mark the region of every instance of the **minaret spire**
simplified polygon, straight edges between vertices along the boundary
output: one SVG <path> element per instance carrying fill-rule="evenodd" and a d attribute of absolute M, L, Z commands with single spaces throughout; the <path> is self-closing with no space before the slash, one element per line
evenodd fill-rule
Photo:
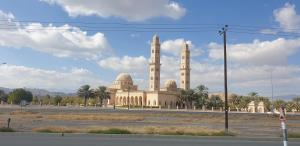
<path fill-rule="evenodd" d="M 150 70 L 149 77 L 149 90 L 152 91 L 159 91 L 160 89 L 160 44 L 159 37 L 155 34 L 153 37 L 151 44 L 151 55 L 149 67 L 149 72 Z"/>
<path fill-rule="evenodd" d="M 188 44 L 185 42 L 184 41 L 181 53 L 181 57 L 180 74 L 180 88 L 185 90 L 190 89 L 190 52 Z"/>

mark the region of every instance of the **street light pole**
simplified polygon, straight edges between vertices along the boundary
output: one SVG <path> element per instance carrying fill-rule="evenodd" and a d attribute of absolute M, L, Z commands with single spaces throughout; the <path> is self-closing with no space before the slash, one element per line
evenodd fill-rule
<path fill-rule="evenodd" d="M 219 34 L 223 36 L 224 50 L 224 81 L 225 97 L 225 132 L 228 133 L 228 99 L 227 84 L 227 59 L 226 44 L 226 33 L 228 29 L 228 25 L 225 25 L 225 28 L 224 26 L 220 32 L 219 30 Z"/>

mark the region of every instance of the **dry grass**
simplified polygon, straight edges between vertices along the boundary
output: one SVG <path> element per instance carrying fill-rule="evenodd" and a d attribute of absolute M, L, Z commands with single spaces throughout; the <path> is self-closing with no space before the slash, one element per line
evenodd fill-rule
<path fill-rule="evenodd" d="M 57 120 L 82 120 L 89 121 L 93 120 L 97 121 L 98 120 L 115 121 L 140 121 L 144 120 L 144 116 L 131 115 L 127 114 L 126 115 L 122 114 L 69 114 L 67 115 L 63 114 L 59 114 L 57 115 L 49 115 L 45 116 L 46 119 Z"/>
<path fill-rule="evenodd" d="M 8 114 L 13 115 L 30 115 L 39 114 L 36 112 L 32 112 L 26 111 L 16 110 L 11 112 Z"/>
<path fill-rule="evenodd" d="M 9 115 L 15 118 L 30 119 L 42 119 L 43 117 L 44 116 L 39 113 L 35 112 L 30 112 L 26 111 L 16 110 L 17 111 L 13 111 L 9 113 Z"/>
<path fill-rule="evenodd" d="M 145 127 L 138 131 L 137 130 L 138 134 L 140 132 L 143 134 L 150 134 L 167 135 L 187 135 L 204 136 L 213 136 L 217 134 L 217 133 L 221 133 L 219 134 L 222 135 L 221 132 L 223 131 L 219 130 L 215 130 L 201 127 L 170 127 L 152 126 L 147 126 L 149 127 Z"/>
<path fill-rule="evenodd" d="M 300 138 L 300 133 L 295 133 L 291 132 L 293 133 L 288 133 L 288 137 L 291 138 Z"/>
<path fill-rule="evenodd" d="M 64 127 L 58 126 L 46 126 L 44 127 L 40 127 L 32 129 L 33 132 L 51 133 L 75 133 L 82 132 L 82 130 L 75 128 Z"/>
<path fill-rule="evenodd" d="M 226 136 L 227 134 L 223 132 L 225 131 L 198 127 L 170 127 L 152 126 L 147 126 L 143 127 L 116 127 L 118 128 L 113 127 L 109 128 L 105 127 L 89 127 L 88 133 L 110 134 L 145 134 L 164 135 L 182 135 L 201 136 Z M 230 136 L 233 136 L 232 132 L 231 134 L 230 132 Z"/>

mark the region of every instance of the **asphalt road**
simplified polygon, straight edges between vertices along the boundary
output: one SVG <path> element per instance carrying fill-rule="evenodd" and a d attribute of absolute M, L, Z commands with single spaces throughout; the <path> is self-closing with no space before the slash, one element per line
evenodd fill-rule
<path fill-rule="evenodd" d="M 176 136 L 162 136 L 140 135 L 108 135 L 74 134 L 65 134 L 63 137 L 59 134 L 32 133 L 0 133 L 0 144 L 4 146 L 202 146 L 200 145 L 207 146 L 281 146 L 283 145 L 280 139 L 276 138 L 248 138 L 226 137 L 198 137 Z M 289 141 L 289 146 L 300 146 L 300 140 L 294 140 Z"/>

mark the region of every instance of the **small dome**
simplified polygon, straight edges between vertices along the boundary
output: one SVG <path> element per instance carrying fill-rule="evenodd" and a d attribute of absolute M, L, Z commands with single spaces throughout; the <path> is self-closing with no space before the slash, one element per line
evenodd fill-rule
<path fill-rule="evenodd" d="M 133 82 L 133 81 L 130 75 L 125 73 L 122 73 L 118 75 L 116 79 L 116 81 L 121 82 L 126 82 L 132 84 Z"/>
<path fill-rule="evenodd" d="M 176 89 L 177 87 L 176 81 L 172 80 L 166 80 L 164 86 L 165 84 L 165 88 L 167 88 Z"/>

